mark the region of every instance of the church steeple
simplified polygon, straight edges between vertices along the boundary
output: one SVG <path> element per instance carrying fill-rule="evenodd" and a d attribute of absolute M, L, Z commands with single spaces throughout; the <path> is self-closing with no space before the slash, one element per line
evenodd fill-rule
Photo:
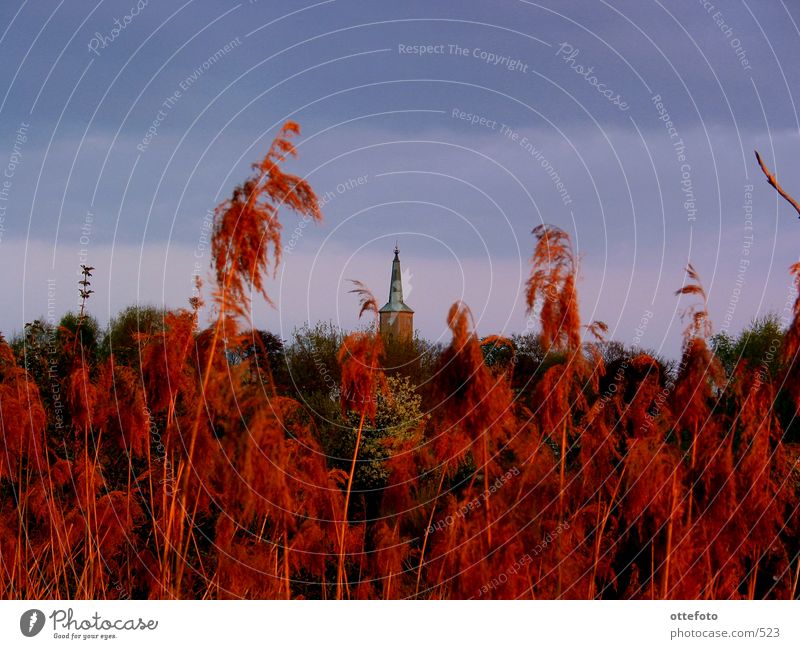
<path fill-rule="evenodd" d="M 382 334 L 400 339 L 409 339 L 413 331 L 413 310 L 404 302 L 401 267 L 399 257 L 399 249 L 396 243 L 394 250 L 394 257 L 392 265 L 389 296 L 389 300 L 380 310 L 380 329 Z"/>
<path fill-rule="evenodd" d="M 403 304 L 403 298 L 402 279 L 399 255 L 399 249 L 396 244 L 394 251 L 394 259 L 392 265 L 389 299 L 389 304 Z"/>

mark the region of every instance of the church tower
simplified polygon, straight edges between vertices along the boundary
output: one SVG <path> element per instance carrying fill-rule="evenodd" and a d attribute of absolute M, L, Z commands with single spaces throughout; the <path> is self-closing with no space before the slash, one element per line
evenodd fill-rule
<path fill-rule="evenodd" d="M 392 338 L 398 341 L 409 341 L 413 334 L 413 317 L 414 311 L 404 303 L 400 262 L 399 257 L 399 248 L 395 246 L 392 267 L 389 300 L 380 310 L 380 333 L 386 338 Z"/>

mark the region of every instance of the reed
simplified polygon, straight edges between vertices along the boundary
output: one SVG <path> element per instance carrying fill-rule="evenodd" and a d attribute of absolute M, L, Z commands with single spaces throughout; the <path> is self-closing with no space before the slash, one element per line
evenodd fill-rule
<path fill-rule="evenodd" d="M 469 307 L 457 301 L 444 315 L 451 339 L 439 348 L 414 341 L 409 348 L 425 359 L 395 367 L 386 361 L 398 354 L 378 333 L 377 301 L 362 283 L 354 286 L 367 327 L 344 336 L 324 332 L 283 342 L 253 330 L 249 318 L 251 292 L 268 299 L 267 283 L 281 257 L 281 209 L 315 220 L 322 218 L 312 189 L 304 179 L 284 172 L 298 127 L 288 122 L 252 173 L 217 210 L 212 242 L 215 314 L 207 328 L 198 323 L 200 301 L 160 314 L 158 320 L 106 345 L 89 311 L 91 266 L 83 270 L 81 311 L 55 327 L 35 320 L 11 343 L 0 337 L 0 592 L 4 598 L 682 598 L 797 598 L 800 593 L 798 443 L 792 422 L 800 406 L 800 297 L 768 364 L 750 354 L 725 365 L 714 341 L 705 291 L 696 268 L 689 266 L 678 294 L 689 302 L 679 365 L 607 341 L 603 323 L 581 324 L 578 305 L 578 260 L 566 231 L 545 224 L 534 229 L 530 273 L 523 292 L 528 308 L 540 316 L 535 337 L 478 336 Z M 791 206 L 797 205 L 758 158 L 767 180 Z M 800 289 L 800 263 L 789 268 Z"/>

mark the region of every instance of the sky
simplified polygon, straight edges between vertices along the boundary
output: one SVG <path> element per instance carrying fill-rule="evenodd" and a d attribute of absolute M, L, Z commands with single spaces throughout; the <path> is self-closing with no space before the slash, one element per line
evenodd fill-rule
<path fill-rule="evenodd" d="M 583 321 L 604 320 L 612 338 L 675 357 L 681 347 L 682 312 L 692 299 L 675 295 L 691 262 L 706 286 L 714 329 L 735 334 L 754 318 L 772 312 L 785 317 L 795 295 L 787 269 L 797 259 L 800 229 L 796 214 L 768 187 L 752 153 L 757 148 L 787 190 L 800 194 L 800 68 L 800 7 L 795 2 L 603 0 L 396 2 L 337 0 L 296 2 L 199 0 L 5 1 L 0 6 L 0 250 L 5 280 L 0 286 L 0 332 L 13 336 L 28 320 L 77 308 L 80 263 L 95 266 L 89 310 L 102 324 L 129 303 L 186 307 L 195 274 L 209 276 L 208 215 L 250 172 L 286 120 L 299 122 L 298 156 L 286 169 L 307 178 L 324 203 L 321 225 L 282 211 L 284 256 L 267 288 L 275 306 L 254 300 L 254 325 L 286 337 L 305 322 L 332 321 L 346 328 L 358 326 L 358 306 L 349 279 L 367 283 L 381 303 L 387 297 L 393 247 L 400 246 L 406 302 L 415 310 L 415 326 L 428 340 L 447 341 L 446 312 L 459 299 L 470 305 L 479 335 L 537 331 L 522 299 L 537 224 L 550 223 L 569 231 L 580 262 L 579 294 Z"/>

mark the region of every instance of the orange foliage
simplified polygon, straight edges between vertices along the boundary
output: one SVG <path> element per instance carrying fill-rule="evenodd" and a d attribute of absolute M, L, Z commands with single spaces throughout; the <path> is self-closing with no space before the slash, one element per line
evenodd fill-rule
<path fill-rule="evenodd" d="M 728 378 L 706 340 L 711 330 L 705 292 L 693 266 L 679 294 L 692 298 L 680 366 L 674 373 L 644 352 L 604 363 L 602 322 L 586 326 L 595 341 L 582 343 L 576 285 L 578 264 L 567 233 L 550 225 L 537 226 L 526 300 L 530 310 L 540 307 L 541 365 L 529 371 L 518 364 L 523 351 L 500 335 L 478 339 L 467 305 L 454 303 L 446 316 L 452 339 L 436 358 L 429 387 L 419 387 L 429 412 L 395 439 L 380 427 L 380 411 L 395 406 L 382 363 L 387 351 L 377 329 L 377 301 L 363 284 L 355 283 L 361 313 L 373 318 L 367 328 L 344 337 L 335 359 L 341 374 L 339 435 L 348 443 L 346 457 L 326 456 L 325 416 L 298 392 L 283 392 L 248 363 L 231 360 L 249 338 L 239 333 L 235 317 L 248 314 L 250 288 L 266 297 L 265 275 L 280 261 L 280 206 L 318 220 L 320 209 L 308 182 L 279 169 L 294 150 L 297 126 L 289 121 L 248 180 L 218 209 L 212 248 L 219 312 L 211 327 L 199 330 L 196 310 L 166 313 L 161 331 L 138 338 L 140 367 L 95 360 L 79 335 L 69 339 L 56 377 L 21 367 L 11 347 L 0 338 L 0 593 L 8 598 L 605 598 L 798 597 L 797 450 L 786 441 L 785 414 L 778 409 L 785 388 L 794 415 L 800 405 L 800 297 L 779 353 L 778 376 L 742 365 Z M 357 468 L 366 462 L 377 476 L 371 488 L 357 487 Z M 500 370 L 488 358 L 504 347 L 511 358 Z M 800 283 L 800 264 L 791 269 Z"/>

